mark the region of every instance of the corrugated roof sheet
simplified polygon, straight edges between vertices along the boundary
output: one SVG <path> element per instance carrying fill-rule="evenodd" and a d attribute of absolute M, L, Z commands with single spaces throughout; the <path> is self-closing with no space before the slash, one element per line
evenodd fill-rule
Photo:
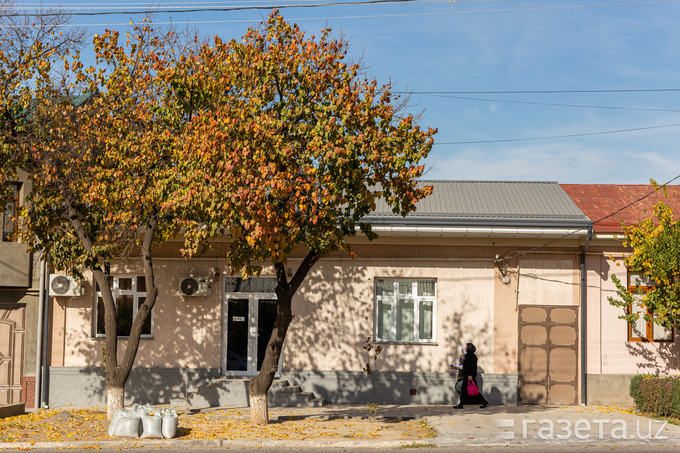
<path fill-rule="evenodd" d="M 421 181 L 420 186 L 433 185 L 433 194 L 418 202 L 416 211 L 409 214 L 406 218 L 393 214 L 385 202 L 381 200 L 376 209 L 367 219 L 372 223 L 441 224 L 462 225 L 572 226 L 576 225 L 581 226 L 589 224 L 588 219 L 557 182 L 512 182 L 490 181 Z"/>
<path fill-rule="evenodd" d="M 608 232 L 613 233 L 622 232 L 621 223 L 632 225 L 652 215 L 654 205 L 661 201 L 666 201 L 673 209 L 675 215 L 680 214 L 680 186 L 667 186 L 669 196 L 667 200 L 660 192 L 652 193 L 654 189 L 651 185 L 596 185 L 562 184 L 563 189 L 574 201 L 579 207 L 594 223 L 594 231 L 604 233 Z M 621 211 L 605 219 L 603 219 L 619 210 Z"/>

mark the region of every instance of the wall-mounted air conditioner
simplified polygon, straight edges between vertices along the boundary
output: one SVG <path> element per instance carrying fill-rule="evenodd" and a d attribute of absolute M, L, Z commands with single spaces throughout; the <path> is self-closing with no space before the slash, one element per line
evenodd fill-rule
<path fill-rule="evenodd" d="M 76 297 L 84 295 L 84 290 L 81 284 L 76 281 L 73 277 L 65 275 L 50 275 L 50 280 L 49 285 L 50 291 L 50 295 L 68 297 Z"/>
<path fill-rule="evenodd" d="M 186 277 L 179 280 L 179 291 L 182 296 L 189 297 L 202 297 L 211 295 L 211 291 L 208 278 L 204 277 Z"/>

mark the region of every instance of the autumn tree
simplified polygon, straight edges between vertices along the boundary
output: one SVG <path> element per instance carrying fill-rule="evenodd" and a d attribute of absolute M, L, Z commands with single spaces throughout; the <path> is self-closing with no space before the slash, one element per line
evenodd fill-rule
<path fill-rule="evenodd" d="M 360 232 L 371 239 L 377 237 L 365 219 L 375 208 L 377 199 L 384 198 L 396 214 L 406 215 L 415 209 L 416 202 L 429 194 L 432 188 L 416 184 L 424 169 L 419 163 L 430 152 L 434 130 L 421 130 L 412 116 L 400 116 L 397 100 L 390 87 L 361 75 L 359 65 L 346 62 L 347 42 L 332 37 L 330 29 L 323 30 L 319 37 L 307 36 L 295 25 L 288 23 L 276 11 L 258 28 L 250 28 L 241 41 L 224 42 L 217 38 L 212 46 L 206 46 L 198 56 L 203 68 L 218 68 L 193 80 L 201 80 L 204 108 L 192 121 L 190 134 L 202 140 L 187 140 L 187 147 L 200 146 L 202 176 L 192 184 L 196 209 L 185 224 L 187 239 L 193 250 L 216 236 L 225 236 L 230 242 L 228 260 L 232 270 L 245 276 L 260 273 L 265 262 L 272 264 L 276 274 L 277 316 L 260 372 L 249 384 L 251 423 L 268 424 L 268 392 L 275 375 L 287 330 L 292 320 L 291 301 L 316 261 L 341 249 L 352 253 L 348 239 Z M 296 250 L 305 250 L 305 257 L 289 279 L 286 270 L 287 259 Z"/>
<path fill-rule="evenodd" d="M 30 174 L 33 186 L 22 213 L 21 237 L 30 249 L 47 251 L 54 266 L 75 275 L 90 271 L 102 294 L 105 320 L 105 353 L 108 416 L 124 405 L 124 388 L 135 360 L 143 327 L 153 308 L 158 294 L 153 263 L 153 249 L 176 234 L 178 230 L 178 209 L 186 192 L 178 175 L 187 169 L 177 152 L 182 150 L 183 129 L 191 117 L 191 112 L 181 108 L 171 84 L 178 82 L 177 65 L 186 56 L 176 54 L 175 35 L 157 32 L 146 22 L 122 38 L 117 31 L 108 31 L 92 40 L 97 62 L 93 67 L 84 67 L 76 51 L 60 55 L 59 67 L 50 59 L 31 60 L 18 69 L 21 80 L 2 94 L 3 105 L 12 105 L 11 121 L 3 122 L 2 156 L 6 175 L 20 169 Z M 146 298 L 133 321 L 123 354 L 119 361 L 116 306 L 105 269 L 111 259 L 135 260 L 143 266 L 146 285 Z"/>
<path fill-rule="evenodd" d="M 623 307 L 627 313 L 619 317 L 633 323 L 642 315 L 647 322 L 653 322 L 663 327 L 672 328 L 680 324 L 680 220 L 674 219 L 672 207 L 662 201 L 655 205 L 653 215 L 632 226 L 624 227 L 623 231 L 625 239 L 623 245 L 632 248 L 632 253 L 624 259 L 624 264 L 630 271 L 642 274 L 643 280 L 637 288 L 631 290 L 626 282 L 622 282 L 615 275 L 611 277 L 617 288 L 617 297 L 608 297 L 609 302 L 615 306 Z M 629 308 L 639 304 L 640 310 L 632 310 Z M 668 196 L 665 186 L 664 194 Z"/>
<path fill-rule="evenodd" d="M 16 2 L 12 0 L 0 0 L 0 98 L 4 101 L 0 106 L 0 127 L 9 135 L 0 138 L 0 203 L 3 207 L 9 195 L 7 183 L 16 178 L 15 169 L 6 159 L 6 146 L 17 138 L 13 132 L 14 125 L 18 123 L 26 113 L 15 101 L 19 96 L 29 95 L 32 72 L 39 70 L 41 64 L 57 61 L 64 55 L 81 47 L 83 43 L 84 35 L 83 31 L 75 27 L 67 27 L 71 19 L 67 12 L 42 8 L 35 11 L 30 11 L 17 7 Z"/>

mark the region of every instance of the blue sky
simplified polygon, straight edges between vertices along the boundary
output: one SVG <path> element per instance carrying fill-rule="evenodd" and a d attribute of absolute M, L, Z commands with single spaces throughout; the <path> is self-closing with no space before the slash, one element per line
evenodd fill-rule
<path fill-rule="evenodd" d="M 318 33 L 326 24 L 349 39 L 351 57 L 362 58 L 370 74 L 382 82 L 392 81 L 395 91 L 411 91 L 412 113 L 422 112 L 421 125 L 438 128 L 434 148 L 426 162 L 429 179 L 550 181 L 583 184 L 646 184 L 651 177 L 662 183 L 680 175 L 680 9 L 680 0 L 626 2 L 606 0 L 477 0 L 453 2 L 417 0 L 409 2 L 343 6 L 285 7 L 292 4 L 329 4 L 325 1 L 295 0 L 288 2 L 207 0 L 159 1 L 153 3 L 160 8 L 205 8 L 243 5 L 278 6 L 285 18 L 300 25 L 307 33 Z M 219 35 L 224 39 L 237 38 L 269 13 L 265 10 L 159 14 L 154 21 L 193 25 L 205 36 Z M 92 34 L 107 28 L 124 29 L 130 14 L 74 17 L 74 24 L 86 25 Z M 143 8 L 148 2 L 92 2 L 61 3 L 74 12 L 113 11 L 116 7 L 131 10 Z M 32 7 L 34 2 L 18 0 L 18 6 Z M 45 0 L 45 7 L 58 4 Z"/>

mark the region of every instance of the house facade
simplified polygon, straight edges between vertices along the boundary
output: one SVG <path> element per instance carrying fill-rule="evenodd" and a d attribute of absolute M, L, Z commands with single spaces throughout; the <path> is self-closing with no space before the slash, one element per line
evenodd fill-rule
<path fill-rule="evenodd" d="M 680 375 L 680 348 L 674 329 L 666 329 L 641 319 L 633 325 L 618 317 L 624 314 L 623 308 L 612 306 L 607 297 L 616 297 L 616 288 L 611 277 L 615 275 L 623 282 L 628 282 L 633 289 L 640 275 L 628 271 L 623 261 L 631 250 L 623 247 L 622 224 L 633 225 L 652 215 L 655 204 L 663 200 L 672 207 L 675 213 L 680 213 L 680 198 L 677 193 L 680 186 L 668 186 L 668 200 L 649 185 L 564 185 L 560 185 L 580 208 L 593 222 L 593 235 L 586 252 L 585 309 L 586 328 L 585 332 L 586 344 L 585 352 L 587 393 L 586 398 L 588 404 L 609 404 L 633 401 L 629 394 L 630 378 L 639 372 L 661 375 Z"/>
<path fill-rule="evenodd" d="M 483 393 L 494 404 L 580 404 L 583 380 L 581 262 L 590 221 L 557 183 L 433 181 L 434 193 L 418 204 L 418 210 L 405 218 L 392 215 L 386 206 L 381 206 L 368 218 L 380 237 L 372 242 L 358 236 L 353 243 L 356 259 L 338 253 L 317 262 L 293 300 L 293 314 L 279 368 L 280 378 L 332 403 L 365 403 L 373 400 L 374 389 L 378 403 L 412 403 L 449 404 L 457 401 L 449 364 L 457 361 L 461 346 L 470 341 L 477 346 Z M 170 242 L 154 253 L 159 295 L 149 323 L 145 326 L 134 369 L 126 387 L 128 401 L 167 404 L 191 391 L 194 405 L 246 405 L 247 378 L 257 373 L 271 328 L 276 305 L 274 269 L 266 266 L 259 278 L 242 279 L 225 265 L 226 244 L 218 242 L 204 255 L 186 261 L 180 256 L 181 242 Z M 50 298 L 49 361 L 49 404 L 53 406 L 104 403 L 103 314 L 91 276 L 86 275 L 83 295 Z M 124 349 L 130 321 L 145 293 L 142 268 L 134 262 L 113 262 L 110 268 L 111 284 L 118 306 L 120 350 Z M 364 354 L 363 341 L 368 339 L 384 348 L 375 362 Z M 287 261 L 290 275 L 302 258 L 302 254 Z M 368 360 L 374 373 L 372 379 L 362 370 Z"/>
<path fill-rule="evenodd" d="M 35 394 L 37 335 L 37 330 L 39 307 L 38 295 L 40 258 L 26 252 L 26 246 L 18 242 L 13 236 L 17 226 L 14 220 L 18 212 L 31 188 L 31 184 L 24 175 L 20 175 L 19 179 L 12 184 L 13 198 L 0 214 L 1 235 L 0 240 L 0 405 L 17 404 L 24 403 L 28 409 L 35 406 Z"/>

